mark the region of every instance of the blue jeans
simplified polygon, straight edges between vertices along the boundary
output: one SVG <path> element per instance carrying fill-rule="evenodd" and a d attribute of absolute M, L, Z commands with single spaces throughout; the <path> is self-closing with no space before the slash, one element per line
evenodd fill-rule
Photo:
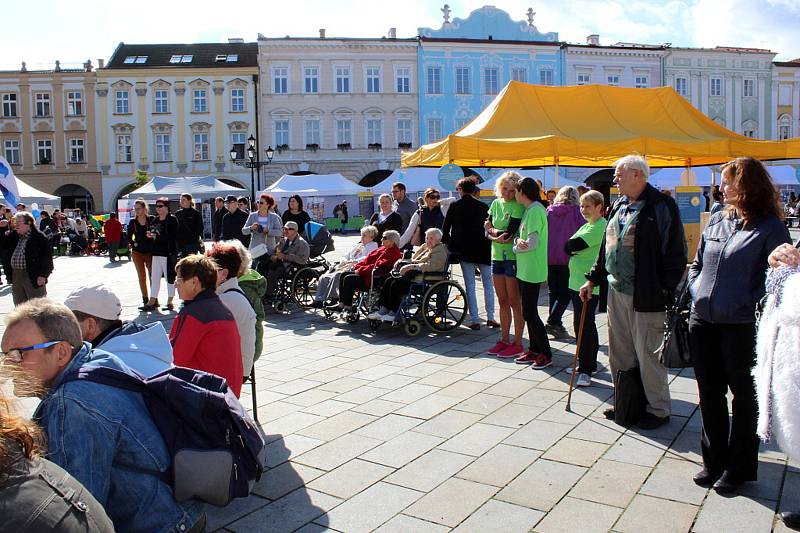
<path fill-rule="evenodd" d="M 494 320 L 495 316 L 495 296 L 492 277 L 492 269 L 490 265 L 465 262 L 462 261 L 460 264 L 464 281 L 465 290 L 467 295 L 468 308 L 471 323 L 477 323 L 480 321 L 477 302 L 475 276 L 475 268 L 479 269 L 483 285 L 484 299 L 487 316 L 487 320 Z"/>

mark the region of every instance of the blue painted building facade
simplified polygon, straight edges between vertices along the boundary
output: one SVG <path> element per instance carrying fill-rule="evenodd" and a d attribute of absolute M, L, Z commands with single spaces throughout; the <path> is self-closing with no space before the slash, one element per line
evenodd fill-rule
<path fill-rule="evenodd" d="M 444 23 L 440 29 L 419 28 L 418 76 L 419 88 L 419 134 L 420 144 L 436 141 L 459 129 L 475 118 L 510 80 L 547 85 L 564 85 L 564 50 L 557 33 L 540 33 L 533 24 L 534 13 L 528 9 L 528 21 L 513 21 L 508 13 L 491 6 L 486 6 L 474 11 L 465 19 L 456 18 L 450 21 L 450 10 L 447 6 L 443 9 Z"/>

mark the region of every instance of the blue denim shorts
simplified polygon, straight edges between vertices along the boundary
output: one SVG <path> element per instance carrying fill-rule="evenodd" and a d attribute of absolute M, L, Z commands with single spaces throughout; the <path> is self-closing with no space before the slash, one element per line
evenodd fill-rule
<path fill-rule="evenodd" d="M 516 260 L 492 260 L 491 264 L 492 270 L 492 274 L 496 276 L 516 277 L 517 269 Z"/>

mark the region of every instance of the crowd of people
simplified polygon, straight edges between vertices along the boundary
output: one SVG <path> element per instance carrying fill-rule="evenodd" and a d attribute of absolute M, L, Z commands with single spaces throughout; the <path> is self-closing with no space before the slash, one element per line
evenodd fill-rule
<path fill-rule="evenodd" d="M 766 293 L 766 270 L 800 266 L 800 250 L 792 246 L 774 184 L 764 166 L 753 158 L 739 158 L 725 165 L 715 206 L 688 270 L 687 244 L 676 201 L 648 183 L 650 169 L 645 158 L 631 154 L 614 165 L 619 198 L 609 207 L 601 193 L 567 186 L 549 195 L 536 180 L 508 171 L 498 179 L 490 206 L 480 200 L 477 180 L 465 177 L 456 183 L 456 198 L 444 198 L 432 187 L 415 203 L 400 182 L 379 199 L 379 209 L 362 229 L 357 244 L 320 276 L 312 307 L 349 312 L 356 292 L 379 284 L 377 304 L 367 318 L 393 323 L 410 286 L 424 278 L 434 280 L 455 263 L 460 267 L 467 300 L 467 328 L 497 330 L 496 343 L 487 353 L 540 371 L 553 363 L 551 340 L 569 336 L 562 318 L 571 304 L 578 346 L 575 386 L 589 387 L 598 368 L 599 334 L 596 324 L 602 286 L 607 286 L 609 368 L 617 397 L 604 416 L 619 422 L 622 380 L 634 373 L 641 382 L 646 406 L 632 424 L 649 431 L 670 422 L 671 404 L 667 370 L 661 360 L 666 314 L 684 283 L 690 296 L 689 345 L 700 398 L 703 467 L 693 482 L 723 494 L 736 493 L 743 484 L 758 478 L 758 392 L 751 372 L 756 363 L 757 314 Z M 167 198 L 156 200 L 156 216 L 149 215 L 147 202 L 139 199 L 127 228 L 145 313 L 156 309 L 163 279 L 167 286 L 166 310 L 173 310 L 175 292 L 183 303 L 168 333 L 159 322 L 146 325 L 121 320 L 121 302 L 110 287 L 90 284 L 76 289 L 62 304 L 45 298 L 47 280 L 53 268 L 50 244 L 30 213 L 19 209 L 12 220 L 0 215 L 0 250 L 7 250 L 16 308 L 8 313 L 2 343 L 2 360 L 16 371 L 11 377 L 21 395 L 29 384 L 42 401 L 31 424 L 14 416 L 6 399 L 0 399 L 0 452 L 0 469 L 18 473 L 14 483 L 41 483 L 40 478 L 60 480 L 41 489 L 76 498 L 84 512 L 83 518 L 66 512 L 61 520 L 89 520 L 93 531 L 158 530 L 202 531 L 206 522 L 198 501 L 176 502 L 160 475 L 170 467 L 164 441 L 135 392 L 64 378 L 90 364 L 151 376 L 175 364 L 223 376 L 237 398 L 263 348 L 263 303 L 287 268 L 309 262 L 309 245 L 303 233 L 309 218 L 299 197 L 292 197 L 281 217 L 274 197 L 263 193 L 250 213 L 247 198 L 216 198 L 211 247 L 204 249 L 202 221 L 190 195 L 184 194 L 178 211 L 171 215 Z M 546 281 L 550 295 L 546 321 L 538 313 L 539 292 Z M 800 527 L 800 515 L 789 512 L 782 515 L 787 527 Z M 479 314 L 476 279 L 481 279 L 485 318 Z M 765 403 L 777 419 L 785 415 L 770 402 Z M 733 394 L 732 413 L 728 410 L 727 391 Z M 30 476 L 33 468 L 48 475 Z"/>

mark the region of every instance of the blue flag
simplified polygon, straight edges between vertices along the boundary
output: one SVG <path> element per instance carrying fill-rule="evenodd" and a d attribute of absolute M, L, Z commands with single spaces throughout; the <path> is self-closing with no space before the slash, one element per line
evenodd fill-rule
<path fill-rule="evenodd" d="M 18 189 L 17 180 L 10 165 L 4 157 L 0 156 L 0 192 L 8 205 L 12 210 L 14 212 L 18 203 L 20 202 L 20 198 Z"/>

